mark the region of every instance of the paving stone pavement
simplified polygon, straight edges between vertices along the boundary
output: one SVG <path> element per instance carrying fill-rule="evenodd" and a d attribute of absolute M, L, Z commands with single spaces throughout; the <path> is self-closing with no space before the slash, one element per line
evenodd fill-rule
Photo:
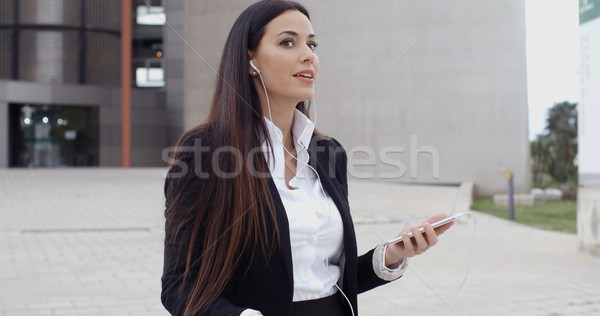
<path fill-rule="evenodd" d="M 159 301 L 163 237 L 163 195 L 164 168 L 84 168 L 80 169 L 0 169 L 0 315 L 168 315 Z M 423 255 L 409 260 L 409 268 L 402 279 L 359 295 L 359 315 L 600 315 L 600 259 L 578 251 L 578 242 L 575 235 L 540 230 L 477 213 L 477 229 L 473 240 L 474 223 L 471 218 L 462 219 L 440 239 L 440 243 Z M 437 212 L 452 213 L 459 193 L 458 187 L 409 185 L 359 181 L 350 181 L 350 197 L 360 251 L 367 251 L 382 240 L 395 236 L 403 225 Z M 460 292 L 454 295 L 469 269 L 468 277 Z"/>

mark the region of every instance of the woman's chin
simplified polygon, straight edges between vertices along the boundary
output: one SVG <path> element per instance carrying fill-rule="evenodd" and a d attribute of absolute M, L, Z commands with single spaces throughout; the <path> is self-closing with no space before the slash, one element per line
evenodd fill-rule
<path fill-rule="evenodd" d="M 296 103 L 312 99 L 314 95 L 314 91 L 312 89 L 311 91 L 304 93 L 299 94 L 296 99 L 298 100 Z"/>
<path fill-rule="evenodd" d="M 284 102 L 289 102 L 295 104 L 305 101 L 310 100 L 314 95 L 314 91 L 315 90 L 311 89 L 309 90 L 307 89 L 303 91 L 297 91 L 297 93 L 289 94 L 280 96 L 284 99 L 290 100 Z M 280 99 L 274 96 L 273 98 L 275 98 Z"/>

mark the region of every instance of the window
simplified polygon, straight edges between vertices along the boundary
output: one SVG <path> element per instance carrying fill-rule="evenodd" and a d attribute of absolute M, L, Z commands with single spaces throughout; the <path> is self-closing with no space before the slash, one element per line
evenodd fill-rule
<path fill-rule="evenodd" d="M 164 76 L 164 70 L 161 68 L 155 68 L 137 67 L 136 70 L 136 85 L 139 87 L 162 87 L 165 85 Z"/>
<path fill-rule="evenodd" d="M 137 9 L 136 19 L 136 23 L 140 25 L 164 25 L 166 22 L 166 15 L 163 7 L 157 6 L 149 6 L 143 5 L 145 6 L 138 6 Z"/>

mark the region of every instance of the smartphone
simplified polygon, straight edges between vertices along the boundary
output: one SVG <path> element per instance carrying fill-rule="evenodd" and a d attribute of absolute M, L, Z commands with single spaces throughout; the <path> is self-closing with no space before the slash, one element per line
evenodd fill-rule
<path fill-rule="evenodd" d="M 431 224 L 432 228 L 436 228 L 444 225 L 454 221 L 461 216 L 465 214 L 461 212 L 460 212 L 441 220 Z M 389 245 L 402 241 L 402 236 L 398 236 L 386 242 L 385 245 Z M 413 236 L 412 232 L 408 232 L 408 236 L 413 239 Z M 425 232 L 423 228 L 421 227 L 418 229 L 423 233 Z"/>

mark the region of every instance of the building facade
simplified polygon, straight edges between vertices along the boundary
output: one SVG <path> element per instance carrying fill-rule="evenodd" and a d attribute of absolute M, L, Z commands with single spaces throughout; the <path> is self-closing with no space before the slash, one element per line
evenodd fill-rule
<path fill-rule="evenodd" d="M 437 2 L 390 1 L 384 2 L 299 0 L 309 9 L 320 46 L 318 50 L 321 66 L 312 112 L 319 130 L 340 140 L 350 155 L 349 174 L 351 178 L 413 183 L 453 185 L 466 181 L 475 182 L 475 193 L 481 197 L 507 191 L 507 183 L 498 170 L 507 169 L 513 172 L 516 192 L 527 192 L 530 186 L 525 43 L 525 1 Z M 0 0 L 0 125 L 8 127 L 0 131 L 0 167 L 21 166 L 86 165 L 115 166 L 120 165 L 120 99 L 119 78 L 120 0 Z M 165 164 L 164 149 L 175 144 L 181 133 L 203 122 L 207 114 L 225 39 L 234 20 L 253 0 L 185 0 L 151 1 L 135 0 L 134 5 L 132 95 L 132 166 L 160 166 Z M 147 25 L 141 19 L 155 20 L 162 15 L 168 22 Z M 74 120 L 67 115 L 86 119 Z"/>
<path fill-rule="evenodd" d="M 0 0 L 0 126 L 0 167 L 111 166 L 120 166 L 120 134 L 121 2 L 117 0 Z M 164 164 L 160 154 L 167 143 L 167 128 L 165 102 L 164 79 L 151 80 L 156 70 L 162 71 L 162 25 L 145 24 L 143 20 L 145 1 L 134 1 L 132 71 L 132 164 L 136 166 L 152 166 Z"/>

